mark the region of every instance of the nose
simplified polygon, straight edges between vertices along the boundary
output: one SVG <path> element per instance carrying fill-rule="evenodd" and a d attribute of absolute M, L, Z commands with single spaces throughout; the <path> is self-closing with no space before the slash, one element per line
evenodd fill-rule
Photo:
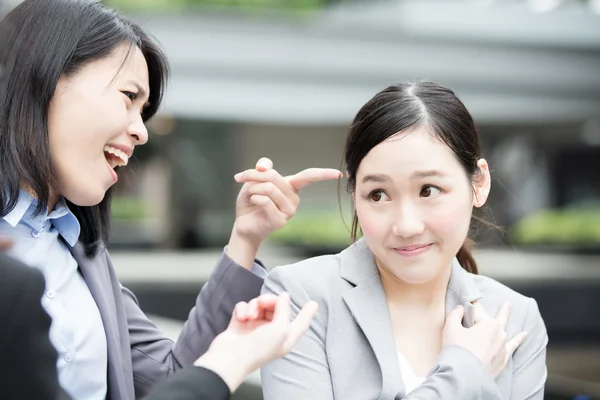
<path fill-rule="evenodd" d="M 130 123 L 127 130 L 127 134 L 133 138 L 135 142 L 134 145 L 141 145 L 145 144 L 148 140 L 148 132 L 146 127 L 142 119 L 141 115 L 137 115 Z"/>
<path fill-rule="evenodd" d="M 402 204 L 399 204 L 396 211 L 395 219 L 392 231 L 394 235 L 402 237 L 409 237 L 422 234 L 424 232 L 425 224 L 421 217 L 419 208 L 409 203 Z"/>

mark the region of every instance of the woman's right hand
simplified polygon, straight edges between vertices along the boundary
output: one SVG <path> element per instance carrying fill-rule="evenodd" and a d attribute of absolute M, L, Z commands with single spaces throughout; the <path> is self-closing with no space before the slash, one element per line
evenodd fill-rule
<path fill-rule="evenodd" d="M 461 322 L 464 315 L 464 308 L 460 306 L 453 310 L 447 317 L 443 332 L 443 346 L 453 345 L 463 347 L 475 355 L 486 367 L 495 380 L 507 365 L 514 352 L 523 342 L 527 336 L 527 332 L 520 332 L 507 342 L 506 326 L 509 313 L 509 303 L 504 303 L 500 309 L 496 318 L 490 317 L 479 303 L 475 303 L 475 324 L 470 328 L 463 327 Z"/>
<path fill-rule="evenodd" d="M 193 364 L 210 369 L 219 375 L 227 384 L 233 393 L 243 381 L 247 375 L 264 365 L 287 354 L 308 329 L 311 321 L 317 310 L 317 303 L 312 301 L 303 306 L 296 317 L 290 322 L 291 307 L 289 294 L 283 293 L 277 296 L 272 294 L 263 295 L 249 303 L 242 302 L 237 304 L 228 328 L 214 339 L 208 351 Z"/>

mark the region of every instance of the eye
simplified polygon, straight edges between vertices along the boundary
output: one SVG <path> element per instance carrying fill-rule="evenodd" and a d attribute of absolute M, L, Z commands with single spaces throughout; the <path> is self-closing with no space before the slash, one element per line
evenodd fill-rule
<path fill-rule="evenodd" d="M 384 191 L 380 190 L 374 190 L 368 195 L 368 199 L 372 201 L 377 202 L 388 201 L 389 197 Z"/>
<path fill-rule="evenodd" d="M 122 93 L 132 101 L 132 102 L 136 100 L 138 96 L 138 94 L 133 92 L 126 91 L 122 91 Z"/>
<path fill-rule="evenodd" d="M 437 196 L 442 193 L 441 189 L 435 186 L 431 185 L 424 185 L 421 190 L 420 192 L 420 196 L 426 198 L 433 197 Z"/>

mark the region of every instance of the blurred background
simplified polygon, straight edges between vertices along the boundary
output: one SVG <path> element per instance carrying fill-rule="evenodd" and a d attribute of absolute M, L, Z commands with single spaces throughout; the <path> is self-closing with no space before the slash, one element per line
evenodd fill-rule
<path fill-rule="evenodd" d="M 235 173 L 253 166 L 260 157 L 270 157 L 281 174 L 291 174 L 308 167 L 341 167 L 343 144 L 348 126 L 359 108 L 378 91 L 391 84 L 410 79 L 432 79 L 453 89 L 473 114 L 494 179 L 485 217 L 503 229 L 473 225 L 482 272 L 537 300 L 549 332 L 547 399 L 600 398 L 600 249 L 600 0 L 119 0 L 104 1 L 139 22 L 162 44 L 171 61 L 172 75 L 162 112 L 149 124 L 150 142 L 138 150 L 128 169 L 122 170 L 113 207 L 114 223 L 110 245 L 121 280 L 137 294 L 144 309 L 175 337 L 201 286 L 205 282 L 231 232 L 238 186 L 232 178 Z M 260 257 L 270 268 L 311 256 L 340 250 L 349 244 L 350 205 L 343 181 L 312 184 L 301 192 L 302 203 L 297 215 L 262 247 Z M 237 395 L 238 400 L 260 398 L 260 378 L 254 375 Z"/>

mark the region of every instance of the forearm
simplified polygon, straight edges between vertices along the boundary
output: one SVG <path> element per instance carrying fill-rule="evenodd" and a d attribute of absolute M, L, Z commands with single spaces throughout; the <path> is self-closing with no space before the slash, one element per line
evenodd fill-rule
<path fill-rule="evenodd" d="M 467 400 L 502 400 L 502 396 L 494 380 L 491 375 L 477 358 L 467 350 L 459 347 L 447 347 L 442 351 L 435 367 L 424 382 L 403 398 L 407 400 L 427 400 L 431 399 L 444 400 L 452 400 L 456 399 Z"/>
<path fill-rule="evenodd" d="M 247 270 L 251 270 L 259 248 L 259 244 L 251 244 L 236 233 L 236 230 L 234 226 L 226 251 L 227 255 L 236 263 Z"/>

